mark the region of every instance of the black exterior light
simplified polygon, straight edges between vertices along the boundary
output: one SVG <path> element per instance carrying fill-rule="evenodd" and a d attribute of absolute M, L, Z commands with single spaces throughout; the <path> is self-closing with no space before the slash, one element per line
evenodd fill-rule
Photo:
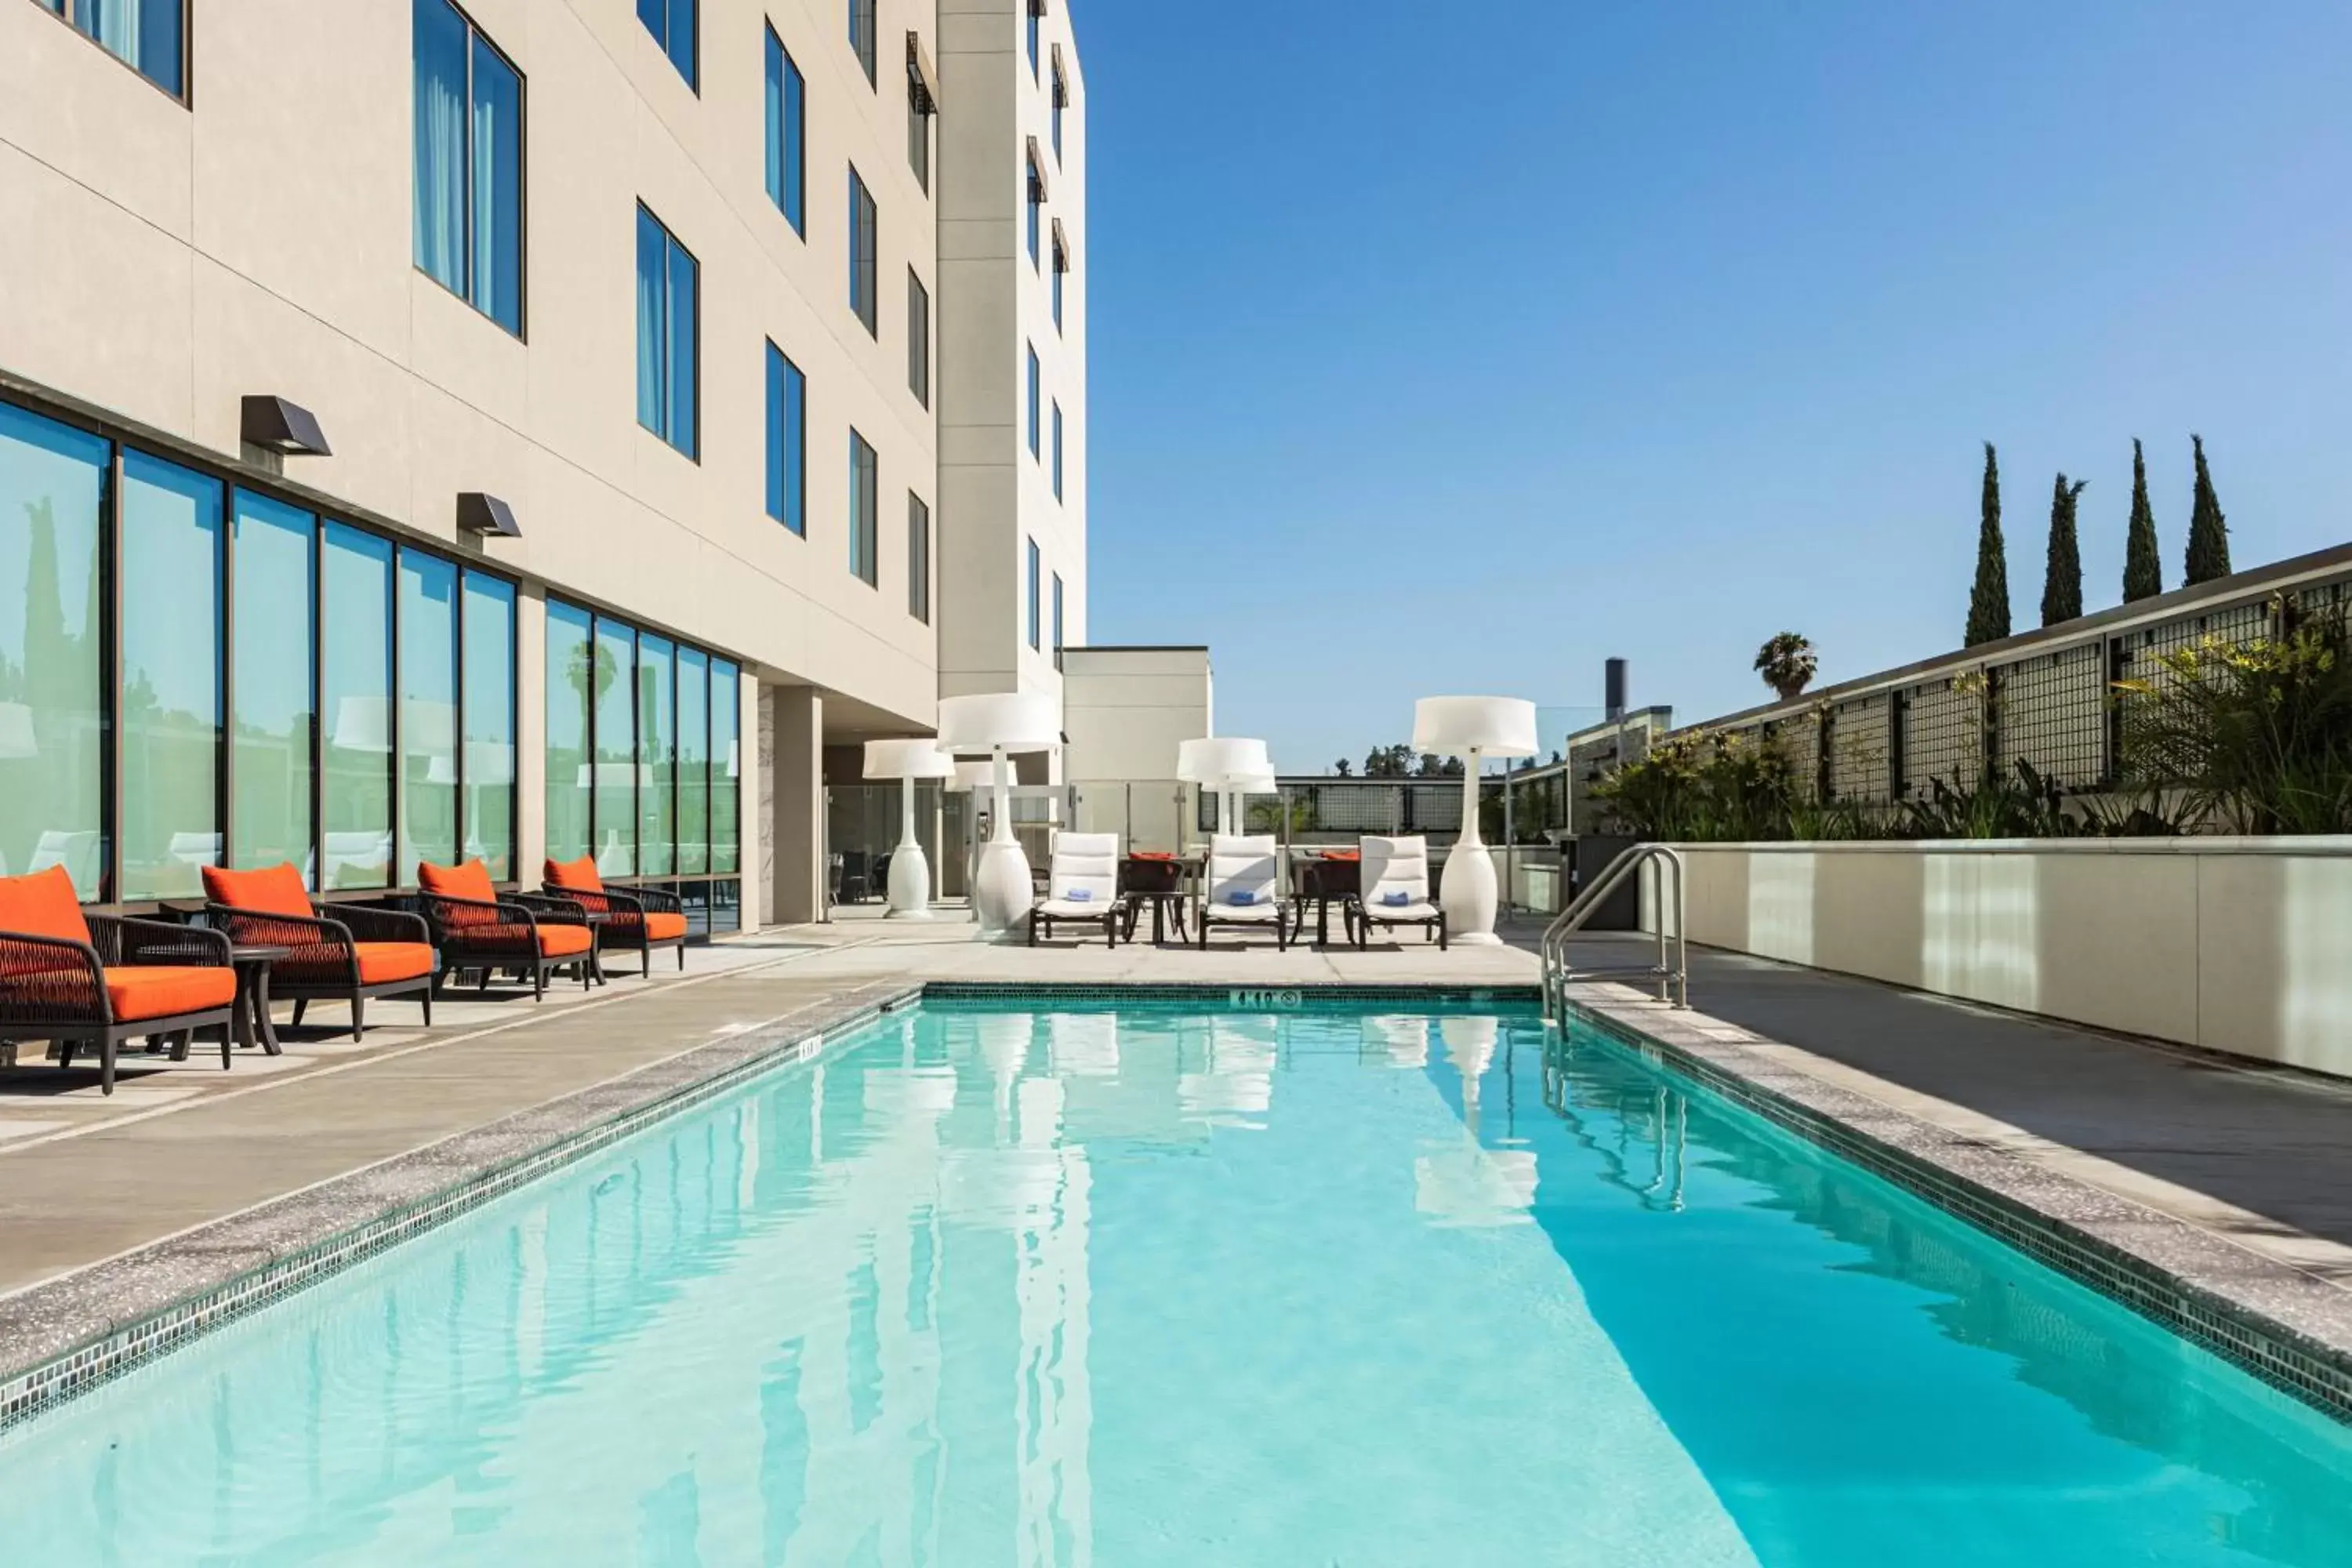
<path fill-rule="evenodd" d="M 329 456 L 332 454 L 316 417 L 308 410 L 286 399 L 272 395 L 247 395 L 241 399 L 241 439 L 245 444 L 282 456 Z"/>
<path fill-rule="evenodd" d="M 460 492 L 457 499 L 457 520 L 459 530 L 491 538 L 520 538 L 521 531 L 511 507 L 502 499 L 482 492 Z"/>

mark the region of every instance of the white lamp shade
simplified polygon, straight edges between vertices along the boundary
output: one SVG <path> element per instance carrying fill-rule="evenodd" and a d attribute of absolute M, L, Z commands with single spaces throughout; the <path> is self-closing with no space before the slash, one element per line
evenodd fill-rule
<path fill-rule="evenodd" d="M 1461 755 L 1475 750 L 1489 757 L 1528 757 L 1538 750 L 1536 708 L 1531 700 L 1482 696 L 1425 697 L 1417 700 L 1412 746 L 1415 752 Z"/>
<path fill-rule="evenodd" d="M 336 749 L 382 752 L 390 751 L 390 733 L 387 700 L 381 696 L 344 696 L 339 701 L 330 742 Z"/>
<path fill-rule="evenodd" d="M 874 740 L 865 743 L 864 777 L 872 780 L 952 778 L 956 771 L 955 759 L 939 750 L 936 742 L 927 738 Z"/>
<path fill-rule="evenodd" d="M 1219 787 L 1248 795 L 1263 795 L 1278 793 L 1278 784 L 1276 776 L 1270 773 L 1228 775 Z"/>
<path fill-rule="evenodd" d="M 513 747 L 504 742 L 468 740 L 465 747 L 466 784 L 470 787 L 502 785 L 514 782 Z M 436 784 L 452 784 L 457 782 L 454 758 L 446 752 L 432 757 L 427 767 L 427 782 Z"/>
<path fill-rule="evenodd" d="M 1241 787 L 1234 780 L 1271 775 L 1273 771 L 1264 740 L 1223 737 L 1191 740 L 1180 743 L 1177 775 L 1179 780 L 1219 788 Z"/>
<path fill-rule="evenodd" d="M 1055 748 L 1061 742 L 1058 709 L 1052 698 L 1041 694 L 1012 692 L 973 694 L 942 699 L 940 703 L 938 749 L 953 753 L 985 753 L 999 746 L 1009 752 L 1033 752 Z"/>

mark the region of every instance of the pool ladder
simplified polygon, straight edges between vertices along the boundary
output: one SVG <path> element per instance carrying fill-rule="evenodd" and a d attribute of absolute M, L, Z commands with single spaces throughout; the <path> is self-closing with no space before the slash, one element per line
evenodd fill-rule
<path fill-rule="evenodd" d="M 1540 945 L 1544 1016 L 1548 1021 L 1559 1022 L 1566 1015 L 1565 986 L 1573 982 L 1612 975 L 1641 975 L 1655 984 L 1659 1000 L 1681 1008 L 1688 1007 L 1685 931 L 1685 867 L 1680 852 L 1662 843 L 1641 843 L 1631 846 L 1615 858 L 1591 885 L 1580 891 L 1546 929 Z M 1652 964 L 1572 970 L 1568 962 L 1567 941 L 1587 923 L 1601 902 L 1636 871 L 1654 867 L 1655 958 Z"/>

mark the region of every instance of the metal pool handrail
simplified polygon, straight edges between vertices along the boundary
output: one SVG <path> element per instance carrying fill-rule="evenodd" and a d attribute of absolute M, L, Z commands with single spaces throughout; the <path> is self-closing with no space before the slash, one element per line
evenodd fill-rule
<path fill-rule="evenodd" d="M 1685 869 L 1683 857 L 1669 845 L 1643 842 L 1627 847 L 1554 919 L 1544 933 L 1540 948 L 1545 1017 L 1553 1022 L 1564 1017 L 1564 986 L 1572 981 L 1606 975 L 1643 975 L 1656 984 L 1658 999 L 1685 1009 L 1688 1005 L 1685 931 Z M 1654 964 L 1571 971 L 1567 961 L 1566 940 L 1584 926 L 1602 900 L 1638 868 L 1655 863 L 1660 898 L 1655 908 L 1656 955 Z M 1672 919 L 1671 939 L 1666 918 L 1670 908 Z"/>

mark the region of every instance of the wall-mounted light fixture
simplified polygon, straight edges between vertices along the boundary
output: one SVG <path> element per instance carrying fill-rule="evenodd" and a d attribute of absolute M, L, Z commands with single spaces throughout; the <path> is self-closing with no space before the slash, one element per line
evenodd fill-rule
<path fill-rule="evenodd" d="M 328 456 L 332 455 L 317 418 L 310 411 L 280 396 L 259 395 L 241 398 L 241 440 L 246 444 L 281 456 Z"/>
<path fill-rule="evenodd" d="M 459 530 L 486 537 L 503 538 L 520 538 L 521 531 L 510 506 L 500 498 L 482 492 L 460 492 L 457 499 L 457 521 Z"/>

